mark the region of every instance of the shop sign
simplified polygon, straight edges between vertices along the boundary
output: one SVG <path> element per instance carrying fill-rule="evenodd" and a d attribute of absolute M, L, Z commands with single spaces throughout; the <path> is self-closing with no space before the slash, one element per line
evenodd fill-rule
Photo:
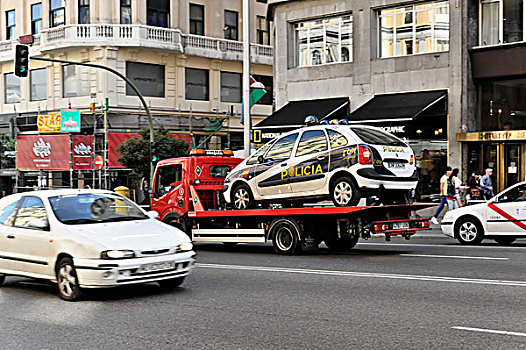
<path fill-rule="evenodd" d="M 459 141 L 499 141 L 522 140 L 526 140 L 526 130 L 514 130 L 512 131 L 495 131 L 481 132 L 461 133 L 457 133 L 456 140 Z"/>
<path fill-rule="evenodd" d="M 60 113 L 51 113 L 53 114 L 38 115 L 37 119 L 38 133 L 59 133 L 61 130 L 61 118 Z"/>
<path fill-rule="evenodd" d="M 73 170 L 93 170 L 93 136 L 89 135 L 72 135 L 72 141 L 71 145 L 72 149 L 72 166 Z"/>
<path fill-rule="evenodd" d="M 63 109 L 60 113 L 60 132 L 70 132 L 74 133 L 76 132 L 80 132 L 81 119 L 80 118 L 80 110 L 76 109 Z"/>
<path fill-rule="evenodd" d="M 70 170 L 70 144 L 69 135 L 19 135 L 17 138 L 17 169 L 34 170 Z"/>

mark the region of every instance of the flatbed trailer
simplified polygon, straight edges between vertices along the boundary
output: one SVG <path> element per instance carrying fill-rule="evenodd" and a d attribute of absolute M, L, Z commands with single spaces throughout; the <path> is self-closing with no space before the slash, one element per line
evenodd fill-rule
<path fill-rule="evenodd" d="M 429 218 L 413 218 L 412 212 L 429 207 L 434 204 L 418 204 L 378 206 L 332 207 L 312 207 L 290 208 L 234 210 L 203 210 L 197 199 L 194 206 L 196 210 L 188 212 L 187 223 L 188 230 L 194 242 L 220 242 L 226 245 L 233 245 L 239 243 L 264 243 L 270 240 L 273 244 L 276 253 L 290 255 L 303 251 L 316 250 L 321 242 L 325 242 L 328 248 L 335 251 L 347 251 L 354 247 L 360 238 L 367 239 L 376 235 L 383 235 L 388 242 L 392 236 L 402 236 L 408 239 L 418 231 L 430 229 Z"/>

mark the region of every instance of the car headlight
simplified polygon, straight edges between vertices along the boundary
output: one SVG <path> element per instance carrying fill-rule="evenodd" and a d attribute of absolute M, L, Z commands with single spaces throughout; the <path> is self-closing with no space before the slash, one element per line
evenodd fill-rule
<path fill-rule="evenodd" d="M 183 251 L 191 251 L 193 248 L 193 244 L 191 242 L 187 242 L 185 243 L 179 244 L 178 249 L 178 251 L 182 252 Z"/>
<path fill-rule="evenodd" d="M 130 250 L 109 250 L 107 251 L 103 251 L 101 254 L 101 258 L 104 259 L 122 259 L 132 258 L 136 257 L 134 251 Z"/>

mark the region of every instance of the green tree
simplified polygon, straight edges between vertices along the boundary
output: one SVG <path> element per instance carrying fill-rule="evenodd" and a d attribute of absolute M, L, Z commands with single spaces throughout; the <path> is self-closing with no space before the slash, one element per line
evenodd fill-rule
<path fill-rule="evenodd" d="M 126 167 L 133 170 L 131 171 L 139 177 L 149 179 L 150 173 L 150 164 L 151 160 L 150 155 L 149 129 L 144 129 L 139 132 L 141 138 L 134 137 L 129 139 L 124 142 L 117 148 L 117 152 L 121 154 L 121 158 L 119 158 L 119 162 Z M 184 156 L 188 155 L 189 145 L 182 140 L 171 137 L 166 129 L 160 128 L 154 132 L 157 151 L 156 155 L 160 160 L 165 159 Z"/>
<path fill-rule="evenodd" d="M 0 168 L 15 168 L 16 158 L 15 156 L 6 156 L 3 152 L 15 151 L 16 147 L 16 139 L 11 139 L 6 135 L 0 135 L 0 160 L 1 158 Z"/>

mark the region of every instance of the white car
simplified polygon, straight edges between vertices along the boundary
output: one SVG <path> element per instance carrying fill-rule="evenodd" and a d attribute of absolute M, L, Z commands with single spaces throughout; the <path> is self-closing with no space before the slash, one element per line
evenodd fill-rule
<path fill-rule="evenodd" d="M 179 286 L 194 267 L 195 254 L 189 237 L 181 231 L 155 219 L 157 213 L 144 211 L 130 200 L 111 191 L 79 190 L 71 189 L 27 192 L 8 196 L 0 199 L 0 286 L 8 274 L 50 280 L 57 283 L 60 297 L 66 300 L 76 300 L 81 296 L 83 288 L 109 287 L 155 281 L 165 287 L 172 288 Z"/>
<path fill-rule="evenodd" d="M 372 194 L 378 195 L 384 204 L 405 203 L 411 190 L 416 187 L 418 179 L 414 151 L 400 139 L 375 127 L 347 125 L 315 125 L 289 132 L 266 144 L 232 170 L 226 178 L 223 189 L 225 200 L 236 209 L 245 209 L 254 207 L 256 202 L 265 201 L 291 202 L 330 198 L 336 206 L 355 206 L 361 198 Z"/>
<path fill-rule="evenodd" d="M 513 243 L 518 237 L 526 237 L 526 181 L 515 185 L 505 190 L 497 195 L 487 202 L 460 208 L 446 213 L 441 223 L 442 232 L 446 235 L 455 238 L 462 244 L 478 244 L 485 238 L 490 238 L 494 240 L 499 244 L 505 245 Z"/>

